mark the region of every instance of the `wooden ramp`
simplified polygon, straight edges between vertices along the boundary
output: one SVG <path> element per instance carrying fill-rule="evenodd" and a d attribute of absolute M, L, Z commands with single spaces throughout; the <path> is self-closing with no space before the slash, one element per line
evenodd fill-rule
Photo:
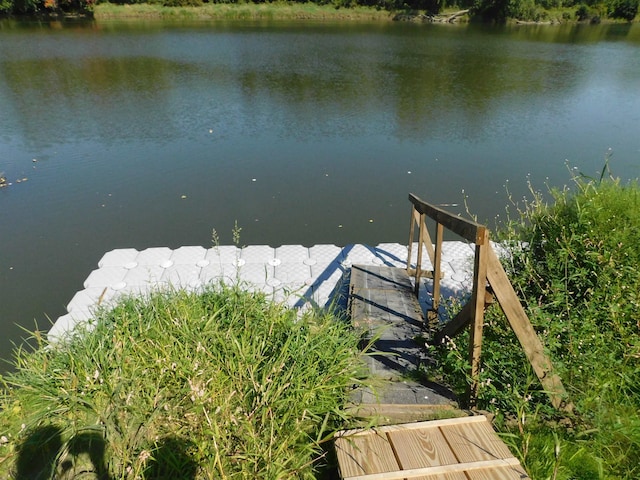
<path fill-rule="evenodd" d="M 494 431 L 485 416 L 468 417 L 381 427 L 374 429 L 339 431 L 334 439 L 341 478 L 345 480 L 380 480 L 403 479 L 444 480 L 518 480 L 530 479 L 521 465 Z"/>
<path fill-rule="evenodd" d="M 372 390 L 363 388 L 353 391 L 351 400 L 358 416 L 376 418 L 379 424 L 398 423 L 431 419 L 442 414 L 443 410 L 453 410 L 457 405 L 454 395 L 447 389 L 433 382 L 417 381 L 415 372 L 429 361 L 425 347 L 414 340 L 425 334 L 422 310 L 414 294 L 411 280 L 405 268 L 365 265 L 353 265 L 351 269 L 350 290 L 350 314 L 354 326 L 362 331 L 366 343 L 372 341 L 371 349 L 365 358 L 370 373 L 376 380 L 376 388 Z M 451 411 L 449 416 L 456 413 Z"/>
<path fill-rule="evenodd" d="M 351 269 L 350 286 L 350 316 L 355 327 L 361 330 L 367 339 L 376 339 L 374 346 L 381 354 L 369 356 L 371 373 L 375 376 L 390 379 L 397 379 L 419 366 L 425 359 L 424 351 L 413 339 L 423 334 L 424 320 L 423 313 L 413 292 L 411 280 L 405 269 L 381 266 L 361 265 L 353 265 Z"/>

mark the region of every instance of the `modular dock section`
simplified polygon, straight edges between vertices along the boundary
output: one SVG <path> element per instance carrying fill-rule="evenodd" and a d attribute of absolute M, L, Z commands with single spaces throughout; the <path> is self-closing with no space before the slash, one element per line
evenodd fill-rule
<path fill-rule="evenodd" d="M 78 323 L 90 321 L 96 308 L 113 303 L 120 295 L 143 295 L 157 289 L 171 288 L 196 290 L 212 282 L 221 281 L 231 283 L 238 281 L 248 288 L 264 292 L 275 300 L 284 302 L 293 307 L 306 308 L 313 306 L 326 307 L 332 302 L 346 302 L 349 273 L 353 264 L 376 266 L 406 267 L 408 247 L 397 243 L 383 243 L 376 246 L 353 244 L 342 247 L 331 245 L 317 245 L 309 247 L 298 245 L 288 245 L 273 247 L 263 245 L 214 247 L 186 246 L 175 249 L 156 247 L 139 251 L 135 249 L 118 249 L 107 252 L 98 262 L 98 268 L 91 272 L 84 282 L 84 289 L 77 292 L 67 306 L 68 313 L 57 319 L 48 334 L 50 339 L 61 337 Z M 470 289 L 473 266 L 472 261 L 473 247 L 463 242 L 445 242 L 443 249 L 443 270 L 442 293 L 452 295 Z M 430 301 L 427 289 L 422 289 L 421 301 L 422 309 L 426 308 Z M 416 261 L 417 248 L 413 248 L 412 263 Z M 430 269 L 427 258 L 424 268 Z"/>

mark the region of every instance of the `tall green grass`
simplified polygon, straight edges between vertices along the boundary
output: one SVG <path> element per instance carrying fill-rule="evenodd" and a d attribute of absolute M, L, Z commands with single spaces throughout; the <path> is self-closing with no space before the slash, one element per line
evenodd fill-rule
<path fill-rule="evenodd" d="M 533 188 L 530 200 L 512 209 L 511 221 L 498 235 L 498 239 L 511 247 L 505 266 L 534 326 L 561 377 L 575 408 L 575 416 L 563 417 L 552 409 L 520 346 L 498 307 L 494 306 L 487 312 L 483 345 L 483 370 L 481 376 L 480 407 L 495 411 L 506 433 L 505 438 L 516 451 L 533 478 L 582 479 L 613 478 L 640 479 L 640 298 L 640 187 L 636 181 L 624 184 L 611 176 L 606 165 L 601 178 L 573 177 L 571 188 L 551 190 L 551 202 Z M 466 384 L 468 338 L 466 334 L 449 341 L 437 351 L 444 376 L 461 390 Z"/>
<path fill-rule="evenodd" d="M 39 347 L 33 351 L 17 350 L 15 357 L 16 371 L 3 379 L 0 416 L 0 477 L 21 479 L 68 478 L 89 472 L 103 479 L 199 478 L 314 478 L 323 464 L 323 441 L 348 418 L 344 408 L 349 390 L 361 381 L 363 370 L 357 336 L 345 323 L 327 314 L 312 312 L 301 314 L 266 300 L 265 296 L 219 285 L 200 293 L 158 292 L 146 298 L 125 298 L 113 309 L 100 312 L 92 328 L 79 329 L 68 341 L 51 345 L 38 336 Z"/>

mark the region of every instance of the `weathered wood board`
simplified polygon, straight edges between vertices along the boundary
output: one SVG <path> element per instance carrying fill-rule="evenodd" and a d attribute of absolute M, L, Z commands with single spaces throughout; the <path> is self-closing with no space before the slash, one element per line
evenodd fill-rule
<path fill-rule="evenodd" d="M 393 267 L 361 265 L 353 265 L 351 269 L 350 290 L 350 307 L 351 319 L 355 326 L 371 330 L 392 323 L 401 324 L 405 323 L 412 324 L 420 330 L 424 323 L 424 319 L 421 307 L 412 292 L 413 288 L 410 277 L 405 269 Z"/>
<path fill-rule="evenodd" d="M 404 479 L 443 480 L 481 480 L 485 479 L 506 480 L 523 480 L 529 478 L 519 462 L 500 439 L 484 416 L 467 417 L 389 426 L 372 429 L 341 431 L 336 434 L 335 445 L 341 478 L 345 480 L 381 480 Z"/>
<path fill-rule="evenodd" d="M 361 265 L 353 265 L 351 269 L 350 290 L 350 314 L 353 325 L 362 331 L 366 339 L 375 339 L 372 350 L 379 351 L 380 355 L 371 355 L 366 358 L 373 375 L 381 378 L 399 379 L 419 366 L 426 356 L 426 352 L 413 340 L 423 333 L 424 319 L 421 307 L 413 294 L 411 280 L 405 269 L 393 267 Z"/>

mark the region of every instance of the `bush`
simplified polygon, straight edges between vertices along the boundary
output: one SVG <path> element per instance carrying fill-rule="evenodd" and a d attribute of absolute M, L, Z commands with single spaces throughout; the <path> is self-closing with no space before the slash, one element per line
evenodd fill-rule
<path fill-rule="evenodd" d="M 322 452 L 322 442 L 347 417 L 343 409 L 347 393 L 362 373 L 356 336 L 344 323 L 324 314 L 308 313 L 300 317 L 292 310 L 267 302 L 263 295 L 247 293 L 237 288 L 219 287 L 197 294 L 179 292 L 155 294 L 146 299 L 127 298 L 112 310 L 99 313 L 93 330 L 81 329 L 65 344 L 48 345 L 38 336 L 41 348 L 31 352 L 16 352 L 16 372 L 5 378 L 0 407 L 0 478 L 20 478 L 65 478 L 73 472 L 92 472 L 99 478 L 312 478 Z"/>
<path fill-rule="evenodd" d="M 589 19 L 590 17 L 590 13 L 589 8 L 584 4 L 580 4 L 575 13 L 575 16 L 578 21 L 584 21 Z"/>
<path fill-rule="evenodd" d="M 630 22 L 634 19 L 638 12 L 639 4 L 639 0 L 613 0 L 609 5 L 608 11 L 608 15 L 612 18 L 617 18 L 626 20 Z"/>
<path fill-rule="evenodd" d="M 203 5 L 203 0 L 164 0 L 163 5 L 167 7 L 197 7 Z"/>
<path fill-rule="evenodd" d="M 543 12 L 536 4 L 533 0 L 522 0 L 513 6 L 510 11 L 509 15 L 515 18 L 520 20 L 535 21 L 540 21 L 543 17 Z"/>
<path fill-rule="evenodd" d="M 42 7 L 44 3 L 40 0 L 13 0 L 13 5 L 11 9 L 13 12 L 23 14 L 32 14 L 38 12 Z"/>
<path fill-rule="evenodd" d="M 511 0 L 475 0 L 471 8 L 471 17 L 479 17 L 486 21 L 491 21 L 504 22 L 507 18 L 511 16 Z"/>

